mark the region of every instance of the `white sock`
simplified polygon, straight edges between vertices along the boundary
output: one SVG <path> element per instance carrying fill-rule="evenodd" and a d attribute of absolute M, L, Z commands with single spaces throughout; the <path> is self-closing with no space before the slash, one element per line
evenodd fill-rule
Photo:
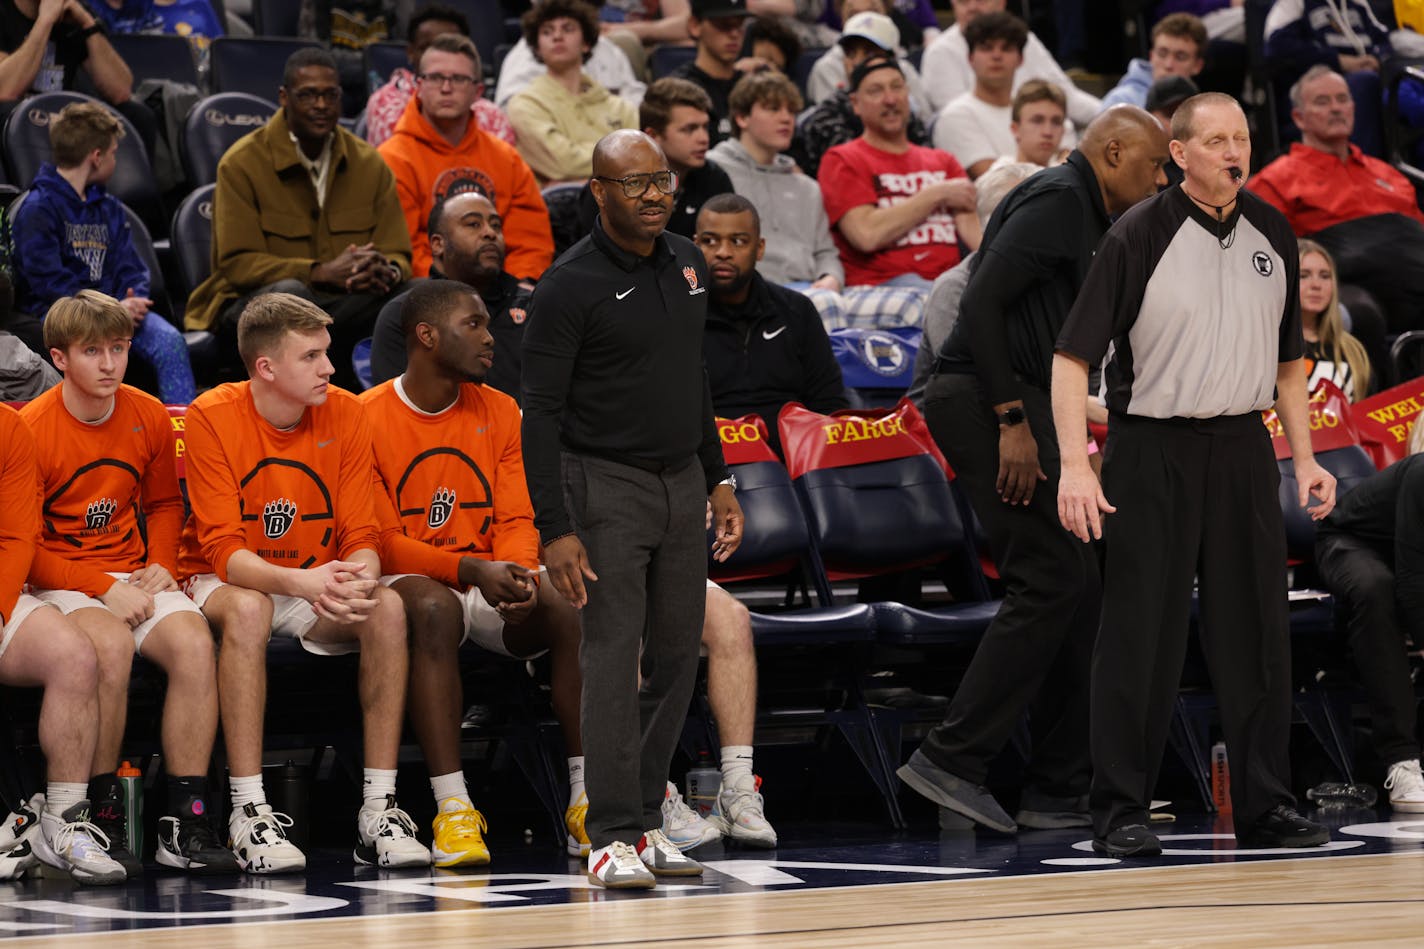
<path fill-rule="evenodd" d="M 473 808 L 473 802 L 469 795 L 463 770 L 431 777 L 430 784 L 438 807 L 445 801 L 453 798 L 460 800 L 467 808 Z"/>
<path fill-rule="evenodd" d="M 363 808 L 379 806 L 383 810 L 386 805 L 387 797 L 395 795 L 397 773 L 396 769 L 386 770 L 367 768 L 363 769 Z"/>
<path fill-rule="evenodd" d="M 570 790 L 569 794 L 570 806 L 576 805 L 585 794 L 584 771 L 584 756 L 571 757 L 567 758 Z"/>
<path fill-rule="evenodd" d="M 87 792 L 87 782 L 58 782 L 52 781 L 47 784 L 46 794 L 45 813 L 58 817 L 62 817 L 64 811 L 85 799 Z"/>
<path fill-rule="evenodd" d="M 232 776 L 230 780 L 230 792 L 234 812 L 240 810 L 245 804 L 262 805 L 267 803 L 261 773 L 256 775 L 244 777 Z"/>
<path fill-rule="evenodd" d="M 753 746 L 721 746 L 721 767 L 724 787 L 740 785 L 743 776 L 749 781 L 753 781 Z"/>

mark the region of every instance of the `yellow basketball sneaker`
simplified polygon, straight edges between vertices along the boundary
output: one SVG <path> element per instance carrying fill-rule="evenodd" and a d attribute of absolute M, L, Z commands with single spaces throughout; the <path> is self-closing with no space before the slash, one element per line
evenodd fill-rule
<path fill-rule="evenodd" d="M 440 803 L 439 812 L 433 819 L 434 837 L 432 850 L 434 866 L 442 868 L 461 866 L 482 866 L 490 863 L 490 853 L 482 837 L 482 833 L 488 830 L 487 822 L 480 812 L 457 798 L 449 798 Z"/>
<path fill-rule="evenodd" d="M 581 793 L 576 803 L 570 805 L 566 810 L 564 822 L 567 830 L 567 852 L 570 856 L 587 857 L 591 849 L 590 842 L 585 829 L 588 803 L 586 793 Z"/>

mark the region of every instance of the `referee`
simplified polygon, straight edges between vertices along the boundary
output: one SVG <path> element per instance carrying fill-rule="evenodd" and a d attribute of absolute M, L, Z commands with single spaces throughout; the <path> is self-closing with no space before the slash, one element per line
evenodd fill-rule
<path fill-rule="evenodd" d="M 716 533 L 712 556 L 723 561 L 741 542 L 742 515 L 721 453 L 702 357 L 708 283 L 703 255 L 688 239 L 664 233 L 678 183 L 659 147 L 642 132 L 623 130 L 606 135 L 594 149 L 592 190 L 601 212 L 591 234 L 570 248 L 544 275 L 531 299 L 523 366 L 523 444 L 526 473 L 550 581 L 582 614 L 582 726 L 588 799 L 589 879 L 605 887 L 651 887 L 656 875 L 697 875 L 703 868 L 677 850 L 662 833 L 661 806 L 671 759 L 686 716 L 696 672 L 706 596 L 706 517 L 709 495 Z"/>
<path fill-rule="evenodd" d="M 1334 507 L 1335 481 L 1313 458 L 1309 439 L 1295 237 L 1282 215 L 1239 186 L 1250 161 L 1250 138 L 1243 111 L 1230 96 L 1211 92 L 1187 99 L 1172 118 L 1171 153 L 1185 180 L 1124 215 L 1107 233 L 1059 340 L 1053 369 L 1052 400 L 1063 460 L 1058 497 L 1061 522 L 1081 540 L 1106 536 L 1102 621 L 1092 660 L 1091 736 L 1094 849 L 1115 857 L 1159 855 L 1160 843 L 1148 828 L 1148 817 L 1184 660 L 1194 577 L 1199 580 L 1202 646 L 1218 698 L 1233 777 L 1232 800 L 1237 840 L 1248 847 L 1305 847 L 1326 844 L 1329 832 L 1298 814 L 1288 785 L 1291 700 L 1285 538 L 1277 491 L 1280 475 L 1260 412 L 1275 405 L 1292 450 L 1300 501 L 1318 521 Z M 1101 488 L 1091 470 L 1082 437 L 1088 371 L 1112 346 L 1103 381 L 1110 418 Z"/>

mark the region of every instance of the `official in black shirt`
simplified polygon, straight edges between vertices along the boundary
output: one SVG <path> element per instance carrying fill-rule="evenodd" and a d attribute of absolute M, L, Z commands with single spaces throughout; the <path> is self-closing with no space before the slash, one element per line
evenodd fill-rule
<path fill-rule="evenodd" d="M 1089 661 L 1098 616 L 1101 581 L 1093 551 L 1063 533 L 1056 511 L 1058 455 L 1048 391 L 1054 342 L 1110 220 L 1162 186 L 1168 140 L 1156 120 L 1135 106 L 1118 106 L 1102 114 L 1085 131 L 1080 146 L 1063 165 L 1034 174 L 1008 194 L 991 217 L 951 335 L 944 344 L 925 392 L 925 413 L 931 432 L 959 477 L 985 530 L 1006 590 L 1003 605 L 986 632 L 942 722 L 898 772 L 910 787 L 946 808 L 1002 832 L 1015 832 L 1018 823 L 1035 828 L 1087 826 L 1090 773 L 1087 740 Z M 983 786 L 988 770 L 1029 708 L 1033 747 L 1017 819 L 1010 818 Z"/>
<path fill-rule="evenodd" d="M 651 887 L 654 873 L 684 875 L 702 872 L 660 832 L 666 779 L 694 684 L 706 596 L 706 508 L 710 498 L 714 530 L 713 557 L 723 561 L 741 542 L 742 515 L 723 460 L 701 355 L 708 280 L 702 256 L 690 241 L 664 233 L 676 180 L 657 145 L 642 132 L 621 129 L 600 140 L 593 155 L 593 192 L 601 211 L 593 231 L 553 263 L 534 292 L 523 354 L 523 443 L 527 476 L 550 581 L 583 614 L 582 725 L 588 799 L 589 877 L 604 887 Z"/>
<path fill-rule="evenodd" d="M 711 298 L 704 340 L 704 357 L 716 415 L 734 419 L 754 412 L 766 422 L 772 449 L 780 453 L 777 417 L 783 405 L 795 401 L 816 412 L 827 413 L 848 407 L 841 371 L 816 308 L 803 294 L 767 282 L 755 269 L 765 250 L 758 212 L 748 199 L 733 193 L 715 196 L 700 212 L 696 239 L 711 275 Z"/>
<path fill-rule="evenodd" d="M 483 382 L 519 400 L 523 334 L 528 311 L 530 293 L 517 278 L 503 270 L 506 253 L 501 218 L 487 197 L 477 192 L 461 192 L 437 203 L 430 214 L 428 229 L 432 255 L 432 272 L 474 286 L 490 313 L 489 327 L 495 341 L 494 362 Z M 406 369 L 405 335 L 402 329 L 401 307 L 408 291 L 387 302 L 380 311 L 372 334 L 371 365 L 373 385 L 401 375 Z"/>

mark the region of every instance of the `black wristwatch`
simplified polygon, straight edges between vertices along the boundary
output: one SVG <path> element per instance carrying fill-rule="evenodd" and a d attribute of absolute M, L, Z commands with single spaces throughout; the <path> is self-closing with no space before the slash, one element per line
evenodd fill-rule
<path fill-rule="evenodd" d="M 1022 406 L 1013 406 L 1001 413 L 996 414 L 997 420 L 1000 425 L 1010 427 L 1018 425 L 1026 421 L 1026 414 Z"/>

